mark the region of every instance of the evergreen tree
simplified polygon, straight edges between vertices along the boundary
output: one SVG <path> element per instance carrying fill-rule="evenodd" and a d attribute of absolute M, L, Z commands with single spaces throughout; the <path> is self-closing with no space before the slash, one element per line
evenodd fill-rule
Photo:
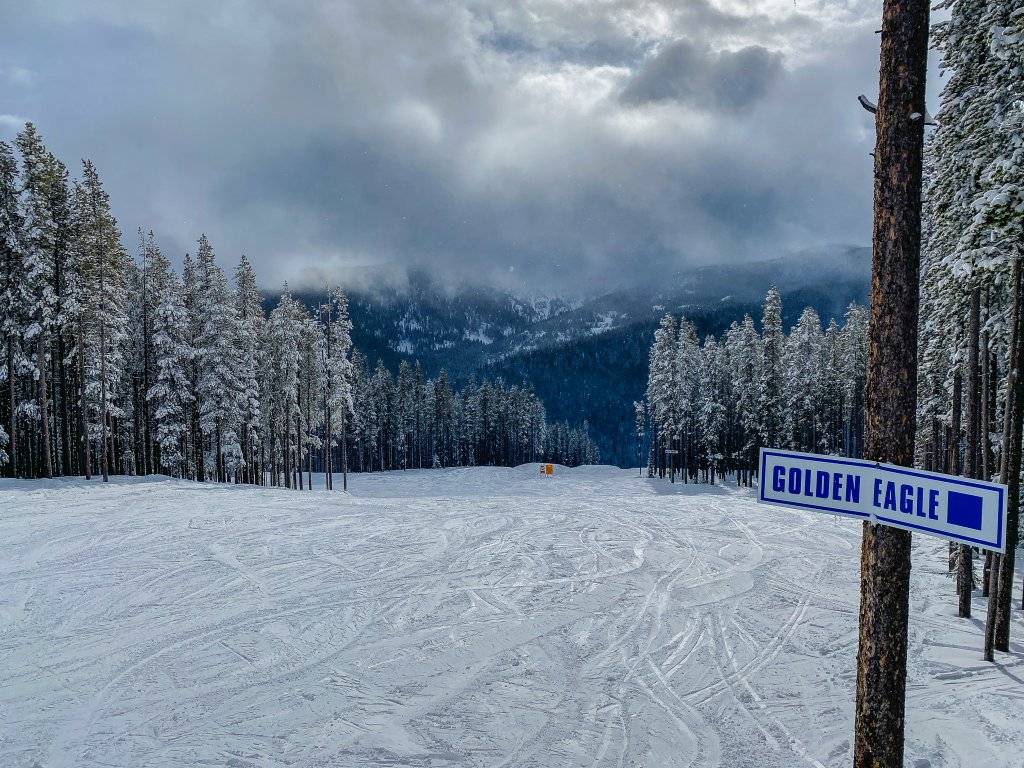
<path fill-rule="evenodd" d="M 782 445 L 784 409 L 783 374 L 783 336 L 781 314 L 781 298 L 777 288 L 772 286 L 765 298 L 762 326 L 762 348 L 760 398 L 760 421 L 759 428 L 761 444 L 770 447 L 778 447 Z"/>
<path fill-rule="evenodd" d="M 18 473 L 17 429 L 16 423 L 18 400 L 16 381 L 22 358 L 22 333 L 30 302 L 23 277 L 26 272 L 24 260 L 23 226 L 20 207 L 17 164 L 12 147 L 5 142 L 0 141 L 0 333 L 2 337 L 4 361 L 0 375 L 0 380 L 6 392 L 0 412 L 6 412 L 3 444 L 6 448 L 4 462 L 8 467 L 8 474 L 13 477 Z"/>
<path fill-rule="evenodd" d="M 116 471 L 113 440 L 116 433 L 116 422 L 125 412 L 113 398 L 120 384 L 124 365 L 123 345 L 127 330 L 127 279 L 129 258 L 121 243 L 116 221 L 110 210 L 109 199 L 91 162 L 87 160 L 83 162 L 83 182 L 76 202 L 80 224 L 79 240 L 83 314 L 85 398 L 95 413 L 91 418 L 90 437 L 96 445 L 102 475 L 106 482 L 111 471 Z"/>
<path fill-rule="evenodd" d="M 238 377 L 241 364 L 236 343 L 239 322 L 235 301 L 230 292 L 223 271 L 215 262 L 215 254 L 204 234 L 200 239 L 195 264 L 195 326 L 197 331 L 194 343 L 199 410 L 199 427 L 210 448 L 208 467 L 219 481 L 224 482 L 229 474 L 241 466 L 241 448 L 235 427 L 239 419 L 242 384 Z"/>
<path fill-rule="evenodd" d="M 265 352 L 261 343 L 265 333 L 266 319 L 261 300 L 255 271 L 247 258 L 243 254 L 235 273 L 235 308 L 237 320 L 236 326 L 235 355 L 237 366 L 235 373 L 238 389 L 237 407 L 240 444 L 246 481 L 256 482 L 256 448 L 260 440 L 260 427 L 262 423 L 262 393 L 259 373 L 264 370 Z"/>
<path fill-rule="evenodd" d="M 183 284 L 159 249 L 154 249 L 150 257 L 149 272 L 150 293 L 154 305 L 153 320 L 153 360 L 155 372 L 154 380 L 146 394 L 147 400 L 153 404 L 156 429 L 157 465 L 172 474 L 182 478 L 188 474 L 188 459 L 189 409 L 193 399 L 188 367 L 194 354 L 189 341 L 189 319 L 185 305 Z"/>

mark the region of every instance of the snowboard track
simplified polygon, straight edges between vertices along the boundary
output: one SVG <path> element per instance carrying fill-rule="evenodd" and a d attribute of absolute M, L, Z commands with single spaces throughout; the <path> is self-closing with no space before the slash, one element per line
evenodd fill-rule
<path fill-rule="evenodd" d="M 624 768 L 628 766 L 836 766 L 850 763 L 860 525 L 754 504 L 749 490 L 663 483 L 609 468 L 560 469 L 553 479 L 526 468 L 387 473 L 352 477 L 350 494 L 204 486 L 161 479 L 0 484 L 0 686 L 0 764 L 19 767 L 227 765 L 237 768 L 308 765 L 505 766 Z M 941 542 L 915 542 L 915 614 L 910 640 L 908 765 L 1006 764 L 994 744 L 1023 746 L 1012 712 L 1023 696 L 1020 647 L 995 666 L 979 663 L 977 625 L 950 619 Z"/>

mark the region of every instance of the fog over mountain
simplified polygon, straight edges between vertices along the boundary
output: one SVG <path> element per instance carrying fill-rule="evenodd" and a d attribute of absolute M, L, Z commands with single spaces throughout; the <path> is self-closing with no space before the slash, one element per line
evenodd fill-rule
<path fill-rule="evenodd" d="M 152 228 L 166 253 L 179 260 L 205 231 L 223 260 L 249 255 L 266 289 L 288 284 L 314 289 L 362 267 L 423 267 L 438 280 L 550 295 L 599 295 L 637 276 L 655 279 L 696 266 L 741 263 L 831 242 L 866 244 L 870 236 L 872 117 L 856 104 L 856 94 L 877 89 L 877 4 L 861 0 L 754 0 L 750 2 L 641 0 L 594 3 L 559 0 L 435 2 L 431 0 L 278 4 L 247 0 L 225 3 L 46 0 L 0 0 L 0 139 L 13 136 L 25 119 L 36 121 L 50 149 L 73 165 L 89 156 L 105 181 L 123 231 Z"/>
<path fill-rule="evenodd" d="M 784 327 L 789 328 L 806 305 L 815 308 L 826 325 L 831 318 L 841 319 L 850 301 L 866 302 L 870 264 L 870 248 L 834 245 L 749 263 L 695 268 L 657 279 L 639 279 L 580 299 L 520 293 L 468 284 L 456 285 L 436 279 L 429 272 L 398 267 L 358 271 L 348 286 L 355 344 L 372 362 L 378 359 L 394 369 L 402 359 L 420 362 L 428 376 L 445 369 L 456 382 L 485 375 L 534 386 L 554 420 L 590 421 L 604 461 L 625 464 L 632 460 L 630 403 L 645 396 L 648 351 L 658 319 L 667 312 L 691 318 L 701 334 L 721 332 L 748 313 L 760 324 L 761 303 L 770 285 L 777 284 L 783 297 Z M 303 291 L 297 294 L 312 308 L 323 300 L 323 293 Z M 268 306 L 276 300 L 276 293 L 267 293 Z"/>

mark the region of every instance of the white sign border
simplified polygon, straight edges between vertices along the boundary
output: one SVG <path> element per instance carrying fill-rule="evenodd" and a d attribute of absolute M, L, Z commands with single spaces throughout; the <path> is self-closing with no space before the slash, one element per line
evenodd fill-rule
<path fill-rule="evenodd" d="M 878 468 L 913 477 L 937 478 L 944 482 L 975 488 L 981 488 L 998 493 L 1000 510 L 1005 507 L 1006 487 L 1001 484 L 922 470 L 884 463 L 845 457 L 839 457 L 773 448 L 761 447 L 759 459 L 758 502 L 786 507 L 811 509 L 837 516 L 881 523 L 888 526 L 925 534 L 948 541 L 956 541 L 977 546 L 983 549 L 1000 553 L 1005 553 L 1005 538 L 1004 515 L 998 515 L 997 541 L 991 542 L 964 536 L 953 538 L 931 529 L 881 515 L 864 512 L 839 510 L 815 504 L 765 498 L 766 485 L 764 479 L 768 456 L 773 454 L 784 457 L 792 457 L 846 466 Z"/>

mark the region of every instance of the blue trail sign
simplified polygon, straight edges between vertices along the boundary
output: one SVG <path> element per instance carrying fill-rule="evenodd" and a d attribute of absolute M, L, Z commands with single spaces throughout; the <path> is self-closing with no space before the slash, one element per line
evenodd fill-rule
<path fill-rule="evenodd" d="M 1006 487 L 1000 484 L 862 460 L 764 448 L 760 452 L 759 502 L 794 507 L 867 520 L 916 532 L 920 532 L 998 552 L 1005 551 L 1006 507 Z"/>

